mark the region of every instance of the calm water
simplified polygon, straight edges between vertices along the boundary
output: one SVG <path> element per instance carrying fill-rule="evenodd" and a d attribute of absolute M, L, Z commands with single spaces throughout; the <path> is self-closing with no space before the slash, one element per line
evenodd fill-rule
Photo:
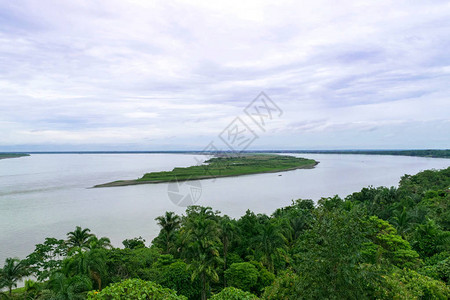
<path fill-rule="evenodd" d="M 135 179 L 150 171 L 170 170 L 174 167 L 192 165 L 196 162 L 193 155 L 179 154 L 36 154 L 29 157 L 0 160 L 0 265 L 6 257 L 16 256 L 22 258 L 34 250 L 34 244 L 43 242 L 45 237 L 62 238 L 77 225 L 90 228 L 97 236 L 108 236 L 116 246 L 121 246 L 121 240 L 141 236 L 149 243 L 159 230 L 154 219 L 166 211 L 184 212 L 184 208 L 175 205 L 168 197 L 168 184 L 153 184 L 108 188 L 90 189 L 93 185 L 120 179 Z M 239 217 L 248 209 L 261 213 L 272 213 L 276 208 L 291 204 L 291 200 L 300 198 L 317 200 L 321 197 L 339 195 L 343 197 L 368 185 L 396 186 L 401 176 L 405 174 L 414 174 L 424 169 L 449 167 L 450 160 L 410 157 L 322 154 L 295 154 L 302 157 L 313 158 L 321 163 L 314 169 L 226 178 L 201 181 L 202 189 L 201 197 L 197 204 L 211 207 L 233 217 Z"/>

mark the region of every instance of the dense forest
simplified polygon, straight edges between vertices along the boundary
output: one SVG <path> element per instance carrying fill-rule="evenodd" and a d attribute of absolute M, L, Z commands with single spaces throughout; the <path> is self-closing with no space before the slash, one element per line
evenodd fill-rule
<path fill-rule="evenodd" d="M 182 217 L 170 211 L 155 219 L 161 229 L 159 235 L 149 244 L 141 237 L 123 240 L 123 248 L 113 248 L 108 238 L 95 236 L 88 228 L 77 227 L 64 239 L 48 238 L 24 259 L 8 258 L 0 270 L 0 285 L 4 299 L 255 299 L 448 299 L 450 295 L 449 281 L 450 275 L 450 168 L 442 170 L 428 170 L 415 175 L 402 176 L 399 187 L 367 187 L 342 199 L 338 197 L 321 198 L 316 205 L 310 200 L 294 200 L 290 206 L 277 209 L 272 215 L 258 214 L 248 211 L 238 219 L 231 218 L 209 207 L 190 206 Z M 28 278 L 23 288 L 16 288 L 18 281 Z"/>

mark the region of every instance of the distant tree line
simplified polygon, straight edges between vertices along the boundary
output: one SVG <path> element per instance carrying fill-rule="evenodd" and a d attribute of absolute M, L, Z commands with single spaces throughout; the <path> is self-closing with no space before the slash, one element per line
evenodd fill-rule
<path fill-rule="evenodd" d="M 450 158 L 450 149 L 421 149 L 419 150 L 282 150 L 278 150 L 272 152 L 278 153 L 306 153 L 329 154 L 354 154 L 377 155 L 385 155 L 408 156 L 426 157 L 441 158 Z M 264 151 L 267 152 L 271 152 L 273 151 Z"/>

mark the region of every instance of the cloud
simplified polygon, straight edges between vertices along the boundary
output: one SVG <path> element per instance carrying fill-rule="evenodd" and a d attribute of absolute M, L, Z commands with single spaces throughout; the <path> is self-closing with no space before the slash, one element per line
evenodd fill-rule
<path fill-rule="evenodd" d="M 449 129 L 450 57 L 448 50 L 450 46 L 450 6 L 446 0 L 429 3 L 406 1 L 342 1 L 338 4 L 333 1 L 227 1 L 223 3 L 208 1 L 88 1 L 66 2 L 18 0 L 0 3 L 0 149 L 30 149 L 113 148 L 131 150 L 201 149 L 219 134 L 261 91 L 265 91 L 285 112 L 281 119 L 273 121 L 253 147 L 279 148 L 344 147 L 358 148 L 370 145 L 375 148 L 449 147 L 449 140 L 442 132 Z M 404 138 L 405 134 L 420 134 L 420 143 Z"/>

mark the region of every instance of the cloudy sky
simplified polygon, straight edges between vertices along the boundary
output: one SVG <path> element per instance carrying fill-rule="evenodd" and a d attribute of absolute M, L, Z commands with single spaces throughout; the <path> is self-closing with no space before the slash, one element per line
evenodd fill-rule
<path fill-rule="evenodd" d="M 450 148 L 450 1 L 234 1 L 126 1 L 122 0 L 94 1 L 0 0 L 0 151 L 67 150 L 179 150 L 202 149 L 217 137 L 238 115 L 259 136 L 248 149 L 361 149 Z M 284 113 L 267 122 L 264 132 L 242 112 L 261 91 L 265 92 Z"/>

